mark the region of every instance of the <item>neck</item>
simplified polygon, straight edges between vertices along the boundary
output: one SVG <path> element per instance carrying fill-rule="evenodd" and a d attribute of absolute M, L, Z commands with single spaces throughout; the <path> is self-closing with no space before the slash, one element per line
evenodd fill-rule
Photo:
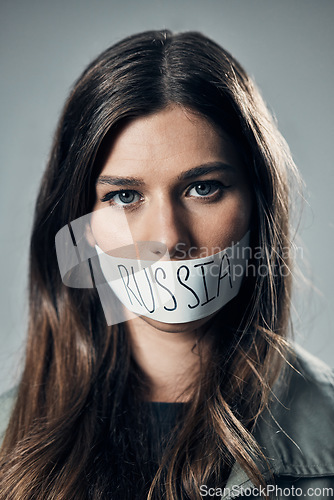
<path fill-rule="evenodd" d="M 208 341 L 201 340 L 201 353 L 197 343 L 198 339 L 203 332 L 201 331 L 182 328 L 182 331 L 163 331 L 145 321 L 139 317 L 127 322 L 127 330 L 129 334 L 133 356 L 137 364 L 145 374 L 149 383 L 149 389 L 146 400 L 160 402 L 186 402 L 190 400 L 193 391 L 193 387 L 199 375 L 201 363 L 208 353 Z"/>

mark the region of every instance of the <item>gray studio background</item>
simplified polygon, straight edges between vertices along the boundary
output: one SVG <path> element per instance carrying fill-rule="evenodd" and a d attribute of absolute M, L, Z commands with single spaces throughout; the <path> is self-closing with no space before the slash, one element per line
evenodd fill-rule
<path fill-rule="evenodd" d="M 289 144 L 306 183 L 304 215 L 300 228 L 303 247 L 298 261 L 314 287 L 300 286 L 295 315 L 296 340 L 314 354 L 333 366 L 334 342 L 333 245 L 334 241 L 333 172 L 333 139 L 334 88 L 333 41 L 334 2 L 330 0 L 170 0 L 112 1 L 104 0 L 88 1 L 2 0 L 0 9 L 1 85 L 0 220 L 1 264 L 0 393 L 14 384 L 20 371 L 27 323 L 27 268 L 29 239 L 35 196 L 48 153 L 57 119 L 71 85 L 89 61 L 103 49 L 127 35 L 146 29 L 200 30 L 231 51 L 254 77 L 271 109 L 276 115 L 279 127 Z"/>

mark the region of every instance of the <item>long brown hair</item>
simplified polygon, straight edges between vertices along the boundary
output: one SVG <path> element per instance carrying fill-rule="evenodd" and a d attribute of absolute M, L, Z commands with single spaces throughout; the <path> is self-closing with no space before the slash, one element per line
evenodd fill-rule
<path fill-rule="evenodd" d="M 2 447 L 0 498 L 73 499 L 132 498 L 200 499 L 200 484 L 224 485 L 234 461 L 238 462 L 257 485 L 264 483 L 257 463 L 263 457 L 251 433 L 261 411 L 266 407 L 270 390 L 281 368 L 288 330 L 291 280 L 290 265 L 289 195 L 288 186 L 297 175 L 287 147 L 254 84 L 239 64 L 231 55 L 205 36 L 194 32 L 173 34 L 168 31 L 151 31 L 128 37 L 105 51 L 90 64 L 75 84 L 63 111 L 37 201 L 30 250 L 30 313 L 26 360 L 16 402 Z M 209 365 L 204 366 L 191 401 L 186 407 L 173 436 L 159 460 L 152 461 L 147 453 L 146 417 L 141 400 L 143 377 L 133 360 L 124 325 L 108 327 L 95 289 L 78 290 L 64 286 L 59 275 L 54 242 L 57 231 L 73 220 L 92 211 L 95 199 L 95 181 L 101 166 L 97 160 L 103 138 L 111 135 L 121 122 L 159 111 L 171 103 L 182 106 L 200 114 L 216 126 L 223 128 L 238 144 L 244 155 L 256 206 L 252 227 L 251 246 L 260 250 L 251 261 L 254 271 L 245 278 L 239 295 L 225 307 L 215 323 L 221 324 L 221 334 L 216 336 Z"/>

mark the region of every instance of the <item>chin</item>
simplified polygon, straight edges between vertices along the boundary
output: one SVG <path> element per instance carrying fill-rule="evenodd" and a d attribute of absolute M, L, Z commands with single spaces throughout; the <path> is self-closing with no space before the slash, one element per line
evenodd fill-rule
<path fill-rule="evenodd" d="M 215 312 L 209 316 L 201 319 L 189 322 L 183 323 L 166 323 L 151 319 L 144 316 L 140 316 L 141 321 L 142 320 L 154 328 L 160 331 L 168 333 L 174 333 L 193 332 L 198 329 L 201 328 L 211 320 L 216 314 Z"/>

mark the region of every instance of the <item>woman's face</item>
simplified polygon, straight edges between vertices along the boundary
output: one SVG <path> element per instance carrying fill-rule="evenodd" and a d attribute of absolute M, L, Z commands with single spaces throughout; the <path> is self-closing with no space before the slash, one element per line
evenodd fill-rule
<path fill-rule="evenodd" d="M 252 196 L 241 155 L 237 148 L 225 134 L 212 126 L 206 119 L 178 106 L 171 106 L 157 113 L 133 120 L 121 130 L 111 144 L 96 185 L 96 201 L 91 222 L 92 235 L 98 246 L 104 251 L 130 243 L 124 236 L 125 232 L 131 234 L 132 242 L 145 241 L 161 242 L 167 247 L 171 259 L 185 259 L 203 257 L 219 251 L 240 240 L 249 228 L 252 209 Z M 110 206 L 110 215 L 113 219 L 107 227 L 94 215 L 96 210 Z M 119 228 L 111 232 L 112 227 Z"/>

